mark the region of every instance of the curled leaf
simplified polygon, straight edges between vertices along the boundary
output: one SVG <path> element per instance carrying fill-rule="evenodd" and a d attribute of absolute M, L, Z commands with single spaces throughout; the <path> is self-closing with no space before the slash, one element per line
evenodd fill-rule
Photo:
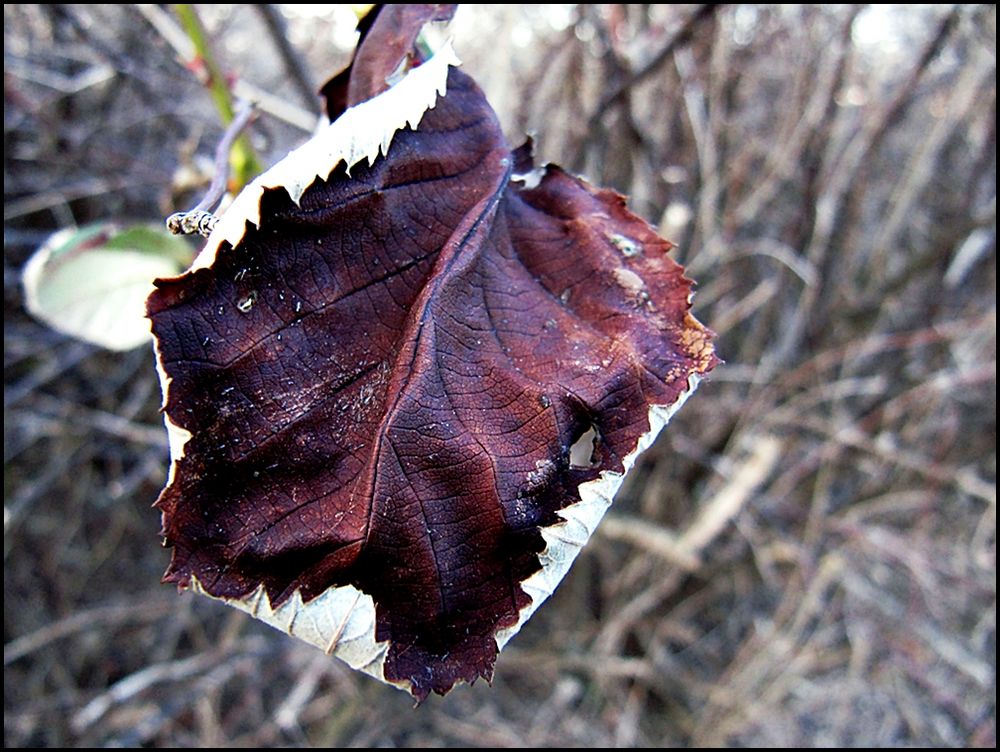
<path fill-rule="evenodd" d="M 636 457 L 716 362 L 708 332 L 689 314 L 691 283 L 667 254 L 670 247 L 613 192 L 596 188 L 554 166 L 534 170 L 528 148 L 511 152 L 482 93 L 444 49 L 385 92 L 349 109 L 322 134 L 257 180 L 223 217 L 192 270 L 178 278 L 159 280 L 148 305 L 156 340 L 173 451 L 171 479 L 158 501 L 172 560 L 165 579 L 227 601 L 421 698 L 481 676 L 489 678 L 499 649 L 554 589 L 595 527 Z M 417 117 L 395 102 L 428 103 Z M 379 40 L 377 21 L 362 46 Z"/>
<path fill-rule="evenodd" d="M 456 8 L 455 4 L 381 4 L 374 7 L 358 24 L 359 42 L 353 61 L 343 71 L 328 81 L 321 90 L 330 120 L 335 120 L 347 109 L 370 99 L 384 91 L 415 62 L 423 62 L 423 55 L 415 46 L 422 28 L 426 23 L 451 20 Z"/>

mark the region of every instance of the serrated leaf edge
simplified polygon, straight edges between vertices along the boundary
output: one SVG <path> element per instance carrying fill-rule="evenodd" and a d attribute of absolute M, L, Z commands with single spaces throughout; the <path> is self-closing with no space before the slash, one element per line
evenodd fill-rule
<path fill-rule="evenodd" d="M 312 600 L 305 602 L 299 590 L 275 609 L 262 586 L 243 598 L 221 598 L 207 593 L 195 577 L 191 579 L 190 590 L 243 611 L 277 629 L 306 642 L 385 683 L 406 691 L 412 690 L 410 681 L 391 681 L 385 677 L 384 664 L 390 643 L 376 640 L 376 615 L 374 599 L 351 585 L 331 587 Z M 514 636 L 562 581 L 580 551 L 591 537 L 640 454 L 648 448 L 701 382 L 700 374 L 692 373 L 687 376 L 687 387 L 672 405 L 652 405 L 648 411 L 649 430 L 640 436 L 634 449 L 623 460 L 624 472 L 605 471 L 595 480 L 581 484 L 578 488 L 581 500 L 559 511 L 563 521 L 540 529 L 547 546 L 539 555 L 540 569 L 520 584 L 532 600 L 519 612 L 517 624 L 498 630 L 495 638 L 499 651 Z"/>
<path fill-rule="evenodd" d="M 214 262 L 219 248 L 225 240 L 234 246 L 245 236 L 247 222 L 260 226 L 260 201 L 265 189 L 284 187 L 296 204 L 316 178 L 325 179 L 343 161 L 348 172 L 364 158 L 372 165 L 380 154 L 385 156 L 396 132 L 408 126 L 416 129 L 426 111 L 434 107 L 439 95 L 445 96 L 449 67 L 461 64 L 449 41 L 427 61 L 409 71 L 403 79 L 382 94 L 348 109 L 336 120 L 325 126 L 314 136 L 246 186 L 222 215 L 190 270 L 210 267 Z"/>

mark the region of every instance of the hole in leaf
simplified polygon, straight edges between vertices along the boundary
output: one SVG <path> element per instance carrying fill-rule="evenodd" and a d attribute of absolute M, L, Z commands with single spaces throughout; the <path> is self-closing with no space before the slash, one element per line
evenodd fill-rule
<path fill-rule="evenodd" d="M 600 436 L 595 425 L 591 425 L 574 443 L 570 449 L 570 467 L 578 469 L 591 469 L 596 467 L 600 464 L 597 458 L 597 451 L 600 440 Z"/>

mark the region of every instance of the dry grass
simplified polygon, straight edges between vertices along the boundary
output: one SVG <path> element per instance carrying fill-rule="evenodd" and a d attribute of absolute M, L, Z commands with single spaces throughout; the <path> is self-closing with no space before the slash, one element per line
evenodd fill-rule
<path fill-rule="evenodd" d="M 235 612 L 157 584 L 168 554 L 156 545 L 157 515 L 150 506 L 165 476 L 166 452 L 150 352 L 114 356 L 62 338 L 25 317 L 18 271 L 32 249 L 53 229 L 98 218 L 148 219 L 185 206 L 172 190 L 176 166 L 210 154 L 219 134 L 207 97 L 144 14 L 132 7 L 5 6 L 4 449 L 5 745 L 447 745 L 462 746 L 805 745 L 996 744 L 996 17 L 993 5 L 896 11 L 726 6 L 697 22 L 691 40 L 658 57 L 694 7 L 581 6 L 554 29 L 554 13 L 508 6 L 460 10 L 456 46 L 503 114 L 510 133 L 535 130 L 542 155 L 631 194 L 633 208 L 664 227 L 700 284 L 695 311 L 719 332 L 718 348 L 726 361 L 649 453 L 570 576 L 500 658 L 492 688 L 480 682 L 412 710 L 410 700 Z M 309 107 L 290 83 L 255 11 L 207 10 L 224 59 L 248 81 L 277 95 L 278 114 L 292 120 Z M 290 33 L 320 79 L 345 56 L 329 39 L 339 19 L 290 19 Z M 256 130 L 262 151 L 272 160 L 302 135 L 271 115 Z M 595 110 L 618 88 L 623 94 L 602 113 Z"/>

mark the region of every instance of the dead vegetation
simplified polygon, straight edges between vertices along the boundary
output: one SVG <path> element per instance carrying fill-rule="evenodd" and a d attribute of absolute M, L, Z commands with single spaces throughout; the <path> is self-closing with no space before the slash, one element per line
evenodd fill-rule
<path fill-rule="evenodd" d="M 413 710 L 409 699 L 237 613 L 158 584 L 169 555 L 157 546 L 158 516 L 150 507 L 164 479 L 167 455 L 150 352 L 113 356 L 53 334 L 23 314 L 18 271 L 34 247 L 54 229 L 102 218 L 153 219 L 185 206 L 221 131 L 204 90 L 178 62 L 166 15 L 148 7 L 5 6 L 4 451 L 5 745 L 405 745 L 503 746 L 996 744 L 996 12 L 993 6 L 908 8 L 643 6 L 464 8 L 455 20 L 456 49 L 486 88 L 512 136 L 534 130 L 541 155 L 630 194 L 632 208 L 660 225 L 700 283 L 695 312 L 719 333 L 718 350 L 727 361 L 672 422 L 560 589 L 500 657 L 493 688 L 480 683 Z M 272 161 L 304 136 L 292 125 L 310 110 L 258 10 L 204 10 L 223 60 L 250 85 L 275 95 L 254 131 L 259 150 Z M 345 59 L 344 17 L 306 18 L 291 14 L 286 32 L 319 81 Z"/>

